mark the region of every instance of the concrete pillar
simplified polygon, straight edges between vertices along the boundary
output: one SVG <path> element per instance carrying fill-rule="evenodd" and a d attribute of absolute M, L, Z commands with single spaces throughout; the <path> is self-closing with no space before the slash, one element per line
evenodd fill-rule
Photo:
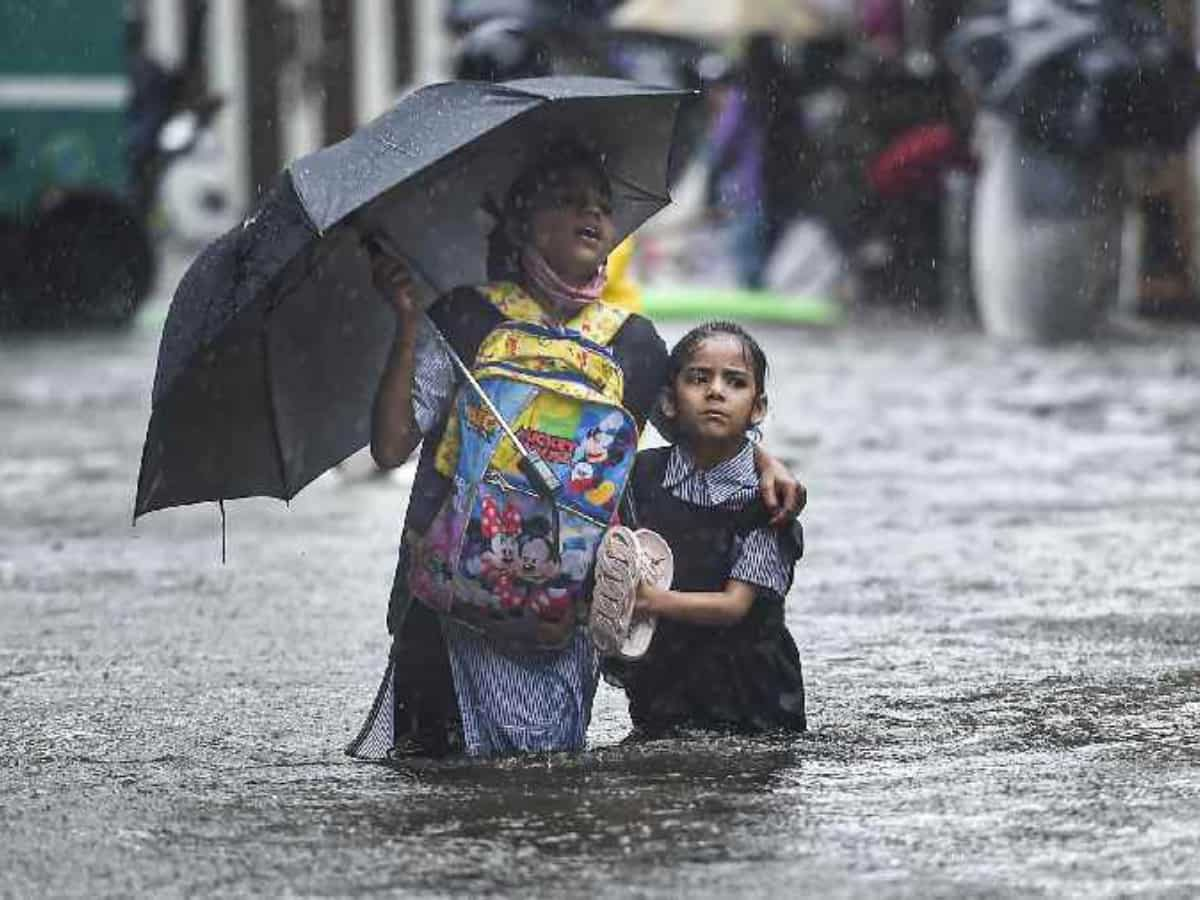
<path fill-rule="evenodd" d="M 323 143 L 327 145 L 342 139 L 353 131 L 357 123 L 355 108 L 355 73 L 353 63 L 353 43 L 356 6 L 355 0 L 321 0 L 322 66 L 323 104 Z"/>
<path fill-rule="evenodd" d="M 1179 196 L 1176 212 L 1177 229 L 1181 246 L 1185 255 L 1188 275 L 1190 283 L 1187 287 L 1194 308 L 1200 309 L 1200 299 L 1195 288 L 1200 282 L 1200 237 L 1197 211 L 1200 206 L 1198 161 L 1200 157 L 1200 142 L 1194 134 L 1190 147 L 1174 161 L 1175 171 L 1174 175 L 1175 189 Z M 1199 45 L 1197 30 L 1200 25 L 1200 18 L 1197 14 L 1198 0 L 1166 0 L 1165 12 L 1168 25 L 1177 38 L 1189 48 L 1195 60 Z"/>
<path fill-rule="evenodd" d="M 324 144 L 328 144 L 344 138 L 359 125 L 378 115 L 391 105 L 396 95 L 396 64 L 394 48 L 395 30 L 393 0 L 321 0 L 322 60 Z"/>
<path fill-rule="evenodd" d="M 415 29 L 416 17 L 411 0 L 391 0 L 392 4 L 394 71 L 395 84 L 397 92 L 402 92 L 413 83 L 415 75 Z"/>
<path fill-rule="evenodd" d="M 251 202 L 255 202 L 271 185 L 281 168 L 283 152 L 281 137 L 279 75 L 281 56 L 277 33 L 278 13 L 276 0 L 249 0 L 245 3 L 246 115 L 247 125 L 250 189 Z"/>
<path fill-rule="evenodd" d="M 321 31 L 321 10 L 319 0 L 281 0 L 280 5 L 288 17 L 287 29 L 290 36 L 285 59 L 281 60 L 280 83 L 280 104 L 284 113 L 281 124 L 285 162 L 320 148 L 323 141 L 323 107 L 324 49 Z"/>

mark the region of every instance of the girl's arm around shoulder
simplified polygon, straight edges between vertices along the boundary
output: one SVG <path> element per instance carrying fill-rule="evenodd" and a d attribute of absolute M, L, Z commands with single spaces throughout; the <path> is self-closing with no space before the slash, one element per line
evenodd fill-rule
<path fill-rule="evenodd" d="M 771 516 L 771 527 L 781 528 L 791 525 L 807 503 L 807 490 L 785 465 L 756 444 L 754 448 L 755 462 L 760 479 L 760 494 Z"/>
<path fill-rule="evenodd" d="M 611 345 L 613 352 L 624 373 L 625 381 L 623 404 L 638 420 L 639 428 L 649 419 L 659 426 L 661 417 L 657 415 L 658 400 L 667 382 L 669 364 L 667 346 L 652 322 L 640 314 L 630 314 Z"/>
<path fill-rule="evenodd" d="M 722 592 L 684 592 L 658 588 L 644 583 L 639 586 L 636 604 L 638 610 L 665 618 L 691 624 L 717 627 L 736 624 L 746 616 L 752 607 L 759 589 L 756 585 L 730 578 Z"/>

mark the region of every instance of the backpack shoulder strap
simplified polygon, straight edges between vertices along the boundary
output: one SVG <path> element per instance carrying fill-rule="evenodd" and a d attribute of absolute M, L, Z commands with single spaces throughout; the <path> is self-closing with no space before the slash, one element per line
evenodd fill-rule
<path fill-rule="evenodd" d="M 507 319 L 520 322 L 541 323 L 544 317 L 544 313 L 536 301 L 515 282 L 507 281 L 499 281 L 476 286 L 475 290 L 482 296 Z"/>
<path fill-rule="evenodd" d="M 503 316 L 481 291 L 469 286 L 460 286 L 439 298 L 427 311 L 429 318 L 463 361 L 469 366 L 473 363 L 481 343 L 492 330 L 503 321 Z"/>
<path fill-rule="evenodd" d="M 638 509 L 646 509 L 645 504 L 652 503 L 652 499 L 656 491 L 661 489 L 672 447 L 667 446 L 639 450 L 636 455 L 628 483 L 628 487 L 621 501 L 620 514 L 621 522 L 631 528 L 639 528 L 641 516 Z"/>
<path fill-rule="evenodd" d="M 585 338 L 595 343 L 605 346 L 610 345 L 630 315 L 630 311 L 599 301 L 586 305 L 567 325 L 577 331 Z"/>
<path fill-rule="evenodd" d="M 646 481 L 661 485 L 665 476 L 667 465 L 670 458 L 672 448 L 668 446 L 662 446 L 639 451 L 636 457 L 634 465 L 634 478 L 640 483 Z"/>
<path fill-rule="evenodd" d="M 516 282 L 505 281 L 486 284 L 475 288 L 506 318 L 514 321 L 541 325 L 547 324 L 544 309 Z M 629 311 L 598 301 L 585 305 L 580 312 L 564 324 L 588 340 L 603 346 L 609 346 L 630 315 Z"/>

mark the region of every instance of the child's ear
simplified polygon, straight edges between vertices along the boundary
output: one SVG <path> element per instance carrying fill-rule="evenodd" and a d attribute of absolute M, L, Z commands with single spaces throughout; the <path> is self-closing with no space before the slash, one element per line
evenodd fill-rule
<path fill-rule="evenodd" d="M 660 393 L 659 400 L 659 407 L 663 415 L 669 419 L 675 419 L 677 412 L 675 401 L 674 393 L 669 387 Z"/>
<path fill-rule="evenodd" d="M 750 418 L 752 426 L 757 427 L 764 421 L 766 415 L 768 404 L 768 396 L 764 393 L 759 396 L 755 401 Z"/>

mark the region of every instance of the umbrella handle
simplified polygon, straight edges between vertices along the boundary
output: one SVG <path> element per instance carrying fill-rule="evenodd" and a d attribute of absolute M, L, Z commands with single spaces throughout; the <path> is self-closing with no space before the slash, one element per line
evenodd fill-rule
<path fill-rule="evenodd" d="M 366 231 L 356 223 L 349 226 L 358 237 L 359 241 L 369 253 L 383 255 L 402 263 L 409 271 L 413 275 L 417 276 L 431 288 L 435 295 L 440 294 L 442 289 L 417 262 L 402 251 L 385 231 L 379 229 Z"/>
<path fill-rule="evenodd" d="M 554 493 L 561 489 L 562 483 L 547 463 L 535 452 L 526 447 L 497 408 L 440 330 L 431 322 L 433 332 L 460 373 L 515 447 L 521 458 L 519 467 L 535 489 L 552 501 Z"/>
<path fill-rule="evenodd" d="M 518 467 L 537 492 L 553 503 L 555 494 L 561 489 L 562 483 L 549 464 L 534 451 L 525 450 L 522 454 Z"/>

